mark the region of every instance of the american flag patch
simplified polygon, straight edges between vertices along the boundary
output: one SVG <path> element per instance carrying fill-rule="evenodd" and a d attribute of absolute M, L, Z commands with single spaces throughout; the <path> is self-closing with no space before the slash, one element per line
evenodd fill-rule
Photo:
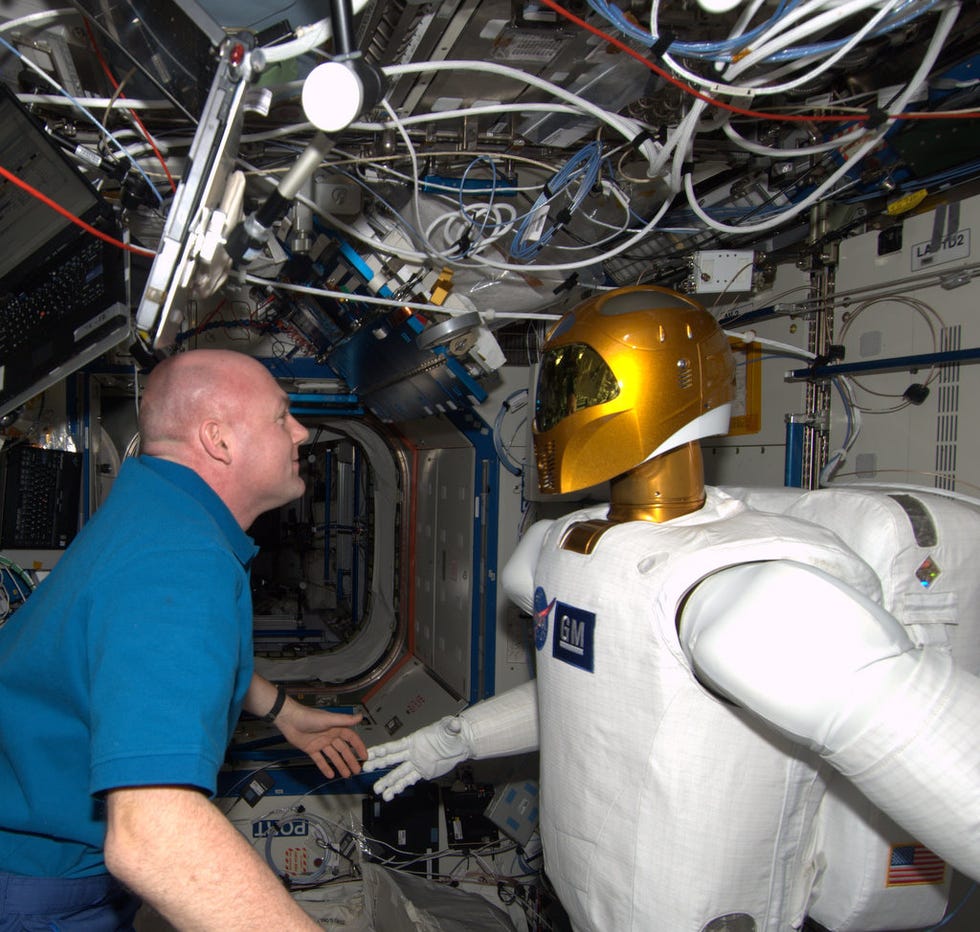
<path fill-rule="evenodd" d="M 885 886 L 891 887 L 908 885 L 941 884 L 945 880 L 946 863 L 927 848 L 919 844 L 896 845 L 891 848 Z"/>

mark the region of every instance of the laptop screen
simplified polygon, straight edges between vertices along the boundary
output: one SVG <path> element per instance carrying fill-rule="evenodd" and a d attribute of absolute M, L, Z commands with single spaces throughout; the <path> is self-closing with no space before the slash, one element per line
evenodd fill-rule
<path fill-rule="evenodd" d="M 71 166 L 67 165 L 61 153 L 37 136 L 44 131 L 35 127 L 10 94 L 1 94 L 0 99 L 0 165 L 75 215 L 81 217 L 89 213 L 98 203 L 97 197 L 87 184 Z M 0 254 L 0 278 L 4 278 L 49 241 L 61 230 L 69 227 L 71 222 L 29 193 L 6 179 L 0 179 L 0 239 L 4 247 Z"/>

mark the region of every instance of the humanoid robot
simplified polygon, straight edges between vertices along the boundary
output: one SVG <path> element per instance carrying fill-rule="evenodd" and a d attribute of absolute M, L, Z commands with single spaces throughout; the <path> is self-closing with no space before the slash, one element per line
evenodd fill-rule
<path fill-rule="evenodd" d="M 704 486 L 700 439 L 728 431 L 735 370 L 728 340 L 709 313 L 685 296 L 650 286 L 620 289 L 587 301 L 563 317 L 545 342 L 536 399 L 534 442 L 541 491 L 563 493 L 610 481 L 610 502 L 532 525 L 503 570 L 507 594 L 533 616 L 537 679 L 371 750 L 364 770 L 391 768 L 373 787 L 387 799 L 419 779 L 435 779 L 462 761 L 540 749 L 540 826 L 545 869 L 575 929 L 609 932 L 782 932 L 816 922 L 831 930 L 919 929 L 942 918 L 951 866 L 980 879 L 980 703 L 975 608 L 958 599 L 956 577 L 974 587 L 980 510 L 931 494 L 890 495 L 878 490 L 724 490 Z"/>

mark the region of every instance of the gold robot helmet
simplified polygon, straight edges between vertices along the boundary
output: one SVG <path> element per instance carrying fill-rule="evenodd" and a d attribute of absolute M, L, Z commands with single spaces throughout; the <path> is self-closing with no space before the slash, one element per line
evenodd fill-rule
<path fill-rule="evenodd" d="M 727 433 L 734 390 L 734 362 L 728 340 L 715 320 L 698 302 L 657 285 L 620 288 L 587 300 L 561 318 L 545 340 L 537 387 L 533 433 L 539 488 L 547 494 L 577 491 L 626 473 L 647 460 L 699 438 Z"/>

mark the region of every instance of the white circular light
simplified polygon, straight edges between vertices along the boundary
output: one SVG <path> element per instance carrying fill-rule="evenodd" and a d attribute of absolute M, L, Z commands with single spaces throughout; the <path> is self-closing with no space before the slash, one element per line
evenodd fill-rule
<path fill-rule="evenodd" d="M 727 12 L 742 4 L 743 0 L 698 0 L 698 3 L 706 12 L 716 14 Z"/>
<path fill-rule="evenodd" d="M 304 82 L 301 98 L 302 106 L 307 119 L 320 130 L 328 133 L 343 130 L 353 122 L 360 113 L 363 105 L 363 89 L 359 79 L 352 69 L 339 62 L 325 62 L 314 68 Z"/>

